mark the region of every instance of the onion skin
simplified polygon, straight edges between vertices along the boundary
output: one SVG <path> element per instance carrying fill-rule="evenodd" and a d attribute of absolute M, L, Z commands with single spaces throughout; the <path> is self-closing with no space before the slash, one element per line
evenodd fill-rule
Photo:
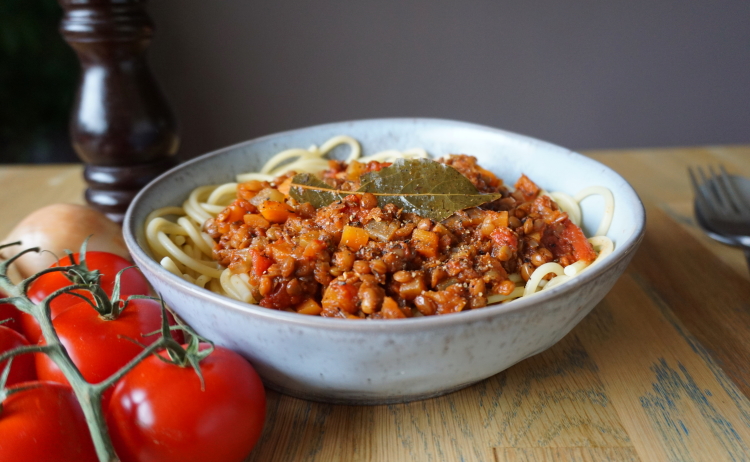
<path fill-rule="evenodd" d="M 50 252 L 30 253 L 20 258 L 14 265 L 23 278 L 33 275 L 55 263 L 58 258 L 65 255 L 64 250 L 79 251 L 82 244 L 87 237 L 91 236 L 88 242 L 87 249 L 109 252 L 130 260 L 130 256 L 123 239 L 121 227 L 99 212 L 85 206 L 70 204 L 52 204 L 33 212 L 20 221 L 2 243 L 21 241 L 21 245 L 3 249 L 0 256 L 7 259 L 21 250 L 36 247 Z"/>

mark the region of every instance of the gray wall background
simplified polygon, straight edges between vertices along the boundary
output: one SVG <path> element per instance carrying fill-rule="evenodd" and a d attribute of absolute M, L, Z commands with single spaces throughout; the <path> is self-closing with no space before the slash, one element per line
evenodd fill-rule
<path fill-rule="evenodd" d="M 458 119 L 490 125 L 537 137 L 577 150 L 608 148 L 750 143 L 750 1 L 694 0 L 672 1 L 582 1 L 382 0 L 378 1 L 152 0 L 149 8 L 158 31 L 149 52 L 153 67 L 180 120 L 182 139 L 181 156 L 187 158 L 240 141 L 283 130 L 339 120 L 396 116 L 419 116 Z"/>

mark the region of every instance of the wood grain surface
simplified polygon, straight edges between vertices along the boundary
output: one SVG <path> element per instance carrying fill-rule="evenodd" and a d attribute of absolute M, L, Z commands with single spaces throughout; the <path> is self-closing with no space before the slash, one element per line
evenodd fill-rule
<path fill-rule="evenodd" d="M 750 275 L 741 251 L 710 241 L 694 224 L 686 166 L 723 163 L 730 172 L 750 176 L 750 146 L 714 147 L 592 152 L 588 155 L 614 168 L 636 187 L 647 208 L 647 232 L 641 247 L 627 271 L 606 298 L 570 334 L 553 347 L 471 387 L 442 397 L 412 403 L 382 406 L 345 406 L 308 402 L 268 391 L 268 418 L 262 439 L 247 461 L 259 462 L 430 461 L 545 462 L 649 461 L 750 461 Z M 82 202 L 83 183 L 79 166 L 1 167 L 0 234 L 5 235 L 26 212 L 52 202 Z"/>

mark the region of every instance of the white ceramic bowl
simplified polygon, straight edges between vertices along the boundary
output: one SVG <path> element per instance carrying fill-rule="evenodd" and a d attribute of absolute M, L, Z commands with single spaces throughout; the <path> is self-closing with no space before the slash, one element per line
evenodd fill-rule
<path fill-rule="evenodd" d="M 621 176 L 603 165 L 574 152 L 538 140 L 492 128 L 467 123 L 432 119 L 376 119 L 328 124 L 269 135 L 201 156 L 170 170 L 145 187 L 134 200 L 125 217 L 124 236 L 132 256 L 150 282 L 174 310 L 202 335 L 249 358 L 268 387 L 294 396 L 321 401 L 360 404 L 402 402 L 440 395 L 469 385 L 493 375 L 526 358 L 547 349 L 569 332 L 606 294 L 625 269 L 642 239 L 646 215 L 637 194 Z M 480 163 L 512 185 L 522 172 L 546 190 L 573 193 L 592 184 L 608 187 L 615 196 L 615 213 L 608 236 L 615 242 L 615 251 L 608 258 L 567 283 L 534 296 L 509 303 L 451 315 L 396 320 L 355 321 L 308 316 L 262 308 L 230 299 L 193 285 L 168 272 L 152 259 L 145 243 L 143 225 L 147 214 L 158 207 L 181 204 L 195 186 L 233 181 L 236 173 L 258 170 L 271 155 L 285 149 L 321 144 L 332 136 L 346 133 L 361 141 L 364 156 L 384 149 L 422 147 L 435 157 L 451 153 L 466 153 L 477 157 Z M 584 229 L 589 235 L 598 226 L 602 205 L 600 197 L 583 201 Z"/>

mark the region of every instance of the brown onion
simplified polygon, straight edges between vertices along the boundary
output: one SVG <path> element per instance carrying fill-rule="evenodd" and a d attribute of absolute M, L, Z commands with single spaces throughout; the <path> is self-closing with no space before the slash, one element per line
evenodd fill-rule
<path fill-rule="evenodd" d="M 14 265 L 24 278 L 32 275 L 48 267 L 59 258 L 65 255 L 64 250 L 78 252 L 83 241 L 90 236 L 87 249 L 108 252 L 130 259 L 128 251 L 123 240 L 121 227 L 110 220 L 104 215 L 86 206 L 70 204 L 52 204 L 33 212 L 20 221 L 2 243 L 21 241 L 21 245 L 3 249 L 1 257 L 8 258 L 23 249 L 38 247 L 49 252 L 31 253 L 22 256 Z"/>

